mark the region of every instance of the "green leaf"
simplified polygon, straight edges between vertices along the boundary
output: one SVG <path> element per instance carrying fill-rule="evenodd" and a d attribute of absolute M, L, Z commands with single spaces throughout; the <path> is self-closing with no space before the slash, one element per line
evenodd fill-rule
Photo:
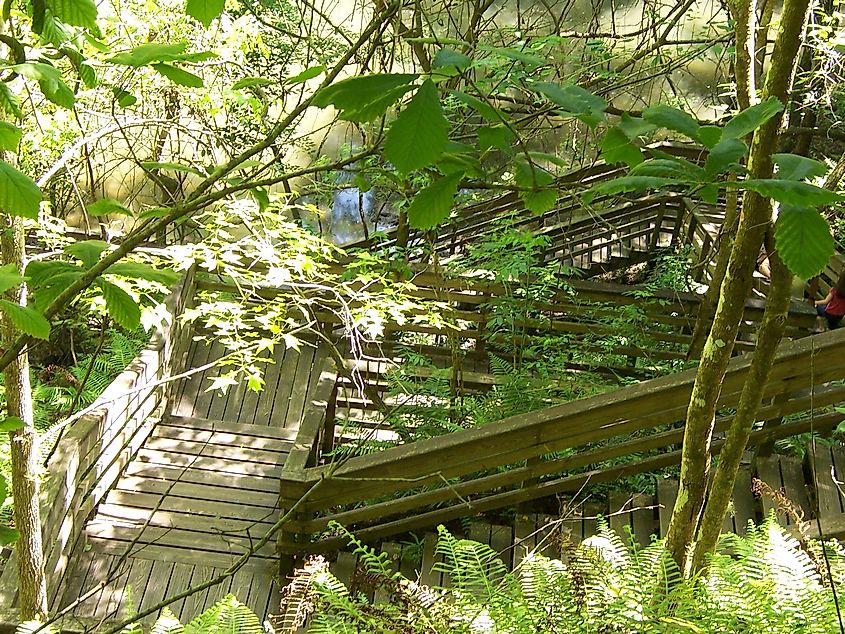
<path fill-rule="evenodd" d="M 658 104 L 660 105 L 651 106 L 643 111 L 643 119 L 658 127 L 667 129 L 679 132 L 692 139 L 697 139 L 700 128 L 699 124 L 691 115 L 681 110 L 666 105 Z"/>
<path fill-rule="evenodd" d="M 657 158 L 643 162 L 631 169 L 629 173 L 630 176 L 648 176 L 672 179 L 676 182 L 688 184 L 701 182 L 704 178 L 704 170 L 698 166 L 680 158 Z"/>
<path fill-rule="evenodd" d="M 535 54 L 529 53 L 522 50 L 510 47 L 497 47 L 481 45 L 480 50 L 524 64 L 529 67 L 533 68 L 547 64 L 548 60 Z"/>
<path fill-rule="evenodd" d="M 775 227 L 775 239 L 778 252 L 786 266 L 800 279 L 807 280 L 821 272 L 826 266 L 835 252 L 836 245 L 827 222 L 817 210 L 798 206 L 786 205 L 781 207 Z"/>
<path fill-rule="evenodd" d="M 187 42 L 179 42 L 170 44 L 149 43 L 141 45 L 127 52 L 120 53 L 106 60 L 116 64 L 125 65 L 133 67 L 140 67 L 154 62 L 173 61 L 182 60 L 186 58 L 185 53 L 187 46 Z"/>
<path fill-rule="evenodd" d="M 618 126 L 614 126 L 607 131 L 599 144 L 602 157 L 608 164 L 623 163 L 631 167 L 643 162 L 643 156 L 640 150 Z"/>
<path fill-rule="evenodd" d="M 42 196 L 41 191 L 31 179 L 4 161 L 0 160 L 0 210 L 12 215 L 34 219 L 38 218 L 39 207 Z"/>
<path fill-rule="evenodd" d="M 124 109 L 133 105 L 138 101 L 137 97 L 123 89 L 115 86 L 112 90 L 114 96 L 117 100 L 118 104 Z"/>
<path fill-rule="evenodd" d="M 566 112 L 576 117 L 591 127 L 595 126 L 604 120 L 607 104 L 604 99 L 578 86 L 572 85 L 562 85 L 551 83 L 537 83 L 533 87 Z"/>
<path fill-rule="evenodd" d="M 1 421 L 0 422 L 0 432 L 12 432 L 26 427 L 25 421 L 18 417 L 10 416 Z M 2 485 L 0 485 L 0 503 L 4 502 L 7 495 L 7 484 L 4 476 L 2 479 Z"/>
<path fill-rule="evenodd" d="M 87 213 L 94 216 L 103 216 L 111 214 L 132 215 L 132 211 L 120 202 L 116 200 L 108 198 L 104 198 L 89 204 L 86 208 Z"/>
<path fill-rule="evenodd" d="M 485 102 L 475 97 L 458 90 L 450 90 L 449 94 L 468 106 L 474 109 L 483 118 L 488 121 L 495 122 L 500 121 L 503 117 L 499 116 L 494 108 Z"/>
<path fill-rule="evenodd" d="M 61 21 L 69 25 L 82 27 L 97 31 L 97 7 L 94 0 L 48 0 L 46 4 L 47 8 Z"/>
<path fill-rule="evenodd" d="M 323 88 L 316 93 L 312 102 L 316 106 L 323 108 L 332 106 L 341 112 L 360 110 L 369 104 L 380 99 L 387 93 L 400 87 L 409 85 L 417 79 L 418 74 L 373 74 L 359 77 L 352 77 Z M 385 110 L 390 105 L 386 104 Z"/>
<path fill-rule="evenodd" d="M 747 151 L 747 146 L 743 141 L 733 138 L 727 138 L 721 140 L 712 147 L 706 159 L 704 168 L 708 175 L 713 175 L 725 172 L 730 166 L 738 161 L 744 156 Z"/>
<path fill-rule="evenodd" d="M 431 229 L 446 220 L 450 215 L 455 195 L 464 174 L 457 172 L 441 178 L 433 182 L 416 194 L 407 210 L 408 219 L 411 226 L 418 229 Z"/>
<path fill-rule="evenodd" d="M 452 66 L 459 69 L 465 68 L 472 63 L 472 59 L 468 56 L 462 53 L 449 48 L 442 48 L 436 53 L 432 63 L 432 68 L 440 68 L 448 66 Z"/>
<path fill-rule="evenodd" d="M 184 173 L 188 173 L 200 176 L 206 176 L 197 169 L 193 167 L 178 163 L 170 162 L 159 162 L 150 161 L 140 163 L 146 170 L 166 170 Z"/>
<path fill-rule="evenodd" d="M 39 86 L 43 94 L 48 100 L 61 107 L 68 109 L 72 109 L 75 102 L 75 96 L 73 92 L 62 79 L 55 80 L 49 79 L 39 81 Z"/>
<path fill-rule="evenodd" d="M 620 120 L 615 127 L 631 140 L 651 134 L 655 129 L 654 125 L 640 118 L 632 117 L 626 113 L 622 113 Z"/>
<path fill-rule="evenodd" d="M 38 287 L 46 285 L 58 276 L 70 274 L 75 275 L 77 278 L 83 274 L 85 270 L 76 264 L 70 262 L 59 260 L 35 260 L 28 263 L 25 270 L 25 276 L 31 286 Z"/>
<path fill-rule="evenodd" d="M 22 306 L 16 303 L 4 299 L 0 299 L 0 309 L 7 314 L 15 328 L 28 335 L 40 339 L 45 340 L 49 339 L 50 329 L 50 324 L 41 313 L 27 306 Z"/>
<path fill-rule="evenodd" d="M 140 321 L 141 312 L 139 307 L 129 294 L 117 286 L 103 279 L 98 279 L 97 284 L 101 288 L 106 304 L 107 311 L 110 317 L 119 325 L 127 330 L 132 331 L 138 328 Z"/>
<path fill-rule="evenodd" d="M 744 137 L 754 131 L 770 119 L 783 110 L 783 106 L 779 100 L 775 97 L 771 97 L 766 101 L 752 106 L 739 113 L 735 116 L 724 126 L 722 134 L 722 139 L 727 139 L 732 138 L 736 139 Z"/>
<path fill-rule="evenodd" d="M 141 279 L 155 281 L 167 286 L 172 286 L 180 279 L 180 275 L 172 270 L 164 268 L 156 268 L 146 264 L 134 262 L 118 262 L 109 267 L 106 271 L 107 274 L 111 274 L 133 279 Z"/>
<path fill-rule="evenodd" d="M 771 154 L 772 161 L 779 167 L 776 177 L 785 180 L 794 180 L 799 181 L 807 178 L 824 176 L 827 172 L 827 167 L 822 163 L 816 160 L 793 154 L 784 153 L 780 154 Z"/>
<path fill-rule="evenodd" d="M 722 128 L 711 125 L 706 125 L 699 128 L 697 139 L 700 142 L 706 147 L 712 149 L 720 140 L 722 136 Z"/>
<path fill-rule="evenodd" d="M 389 107 L 396 103 L 406 93 L 415 88 L 413 84 L 400 86 L 389 91 L 358 109 L 352 110 L 346 110 L 338 117 L 342 119 L 355 122 L 366 122 L 377 118 L 383 115 Z"/>
<path fill-rule="evenodd" d="M 765 197 L 770 198 L 784 204 L 794 205 L 804 207 L 818 207 L 832 204 L 844 199 L 840 194 L 803 182 L 775 179 L 762 179 L 742 181 L 735 183 L 728 183 L 729 186 L 743 188 L 755 191 Z"/>
<path fill-rule="evenodd" d="M 557 201 L 557 192 L 555 188 L 541 191 L 521 191 L 519 195 L 527 209 L 534 213 L 541 214 L 554 208 Z"/>
<path fill-rule="evenodd" d="M 518 160 L 515 164 L 515 182 L 518 186 L 526 188 L 540 188 L 548 186 L 554 182 L 554 178 L 552 174 L 540 167 L 523 160 Z"/>
<path fill-rule="evenodd" d="M 585 203 L 589 204 L 597 195 L 614 195 L 622 193 L 637 192 L 641 192 L 652 189 L 659 189 L 670 185 L 677 184 L 675 179 L 671 178 L 651 176 L 629 176 L 631 175 L 618 178 L 597 184 L 582 194 Z"/>
<path fill-rule="evenodd" d="M 150 65 L 156 72 L 178 85 L 195 88 L 200 88 L 205 85 L 202 78 L 183 69 L 164 63 L 155 63 Z"/>
<path fill-rule="evenodd" d="M 77 71 L 86 88 L 96 88 L 99 84 L 95 69 L 90 65 L 86 63 L 82 63 L 77 67 Z"/>
<path fill-rule="evenodd" d="M 13 544 L 19 539 L 20 535 L 19 531 L 13 528 L 4 525 L 0 525 L 0 545 L 4 546 Z"/>
<path fill-rule="evenodd" d="M 208 28 L 211 22 L 221 14 L 224 8 L 225 0 L 187 0 L 185 13 L 194 18 L 201 23 L 204 27 Z"/>
<path fill-rule="evenodd" d="M 13 152 L 15 152 L 22 136 L 22 130 L 13 124 L 0 120 L 0 150 L 7 150 Z"/>
<path fill-rule="evenodd" d="M 442 111 L 437 89 L 431 80 L 426 80 L 419 89 L 412 100 L 390 127 L 385 139 L 384 154 L 386 159 L 393 164 L 400 173 L 407 174 L 432 163 L 440 157 L 448 143 L 449 123 Z"/>
<path fill-rule="evenodd" d="M 324 65 L 318 65 L 306 69 L 296 75 L 285 79 L 285 83 L 290 84 L 298 84 L 303 83 L 320 75 L 325 72 L 326 68 Z"/>
<path fill-rule="evenodd" d="M 477 128 L 477 133 L 480 151 L 484 151 L 492 147 L 494 147 L 508 154 L 512 153 L 512 144 L 514 140 L 514 134 L 510 129 L 503 125 L 497 126 L 486 126 Z"/>
<path fill-rule="evenodd" d="M 100 260 L 102 253 L 108 249 L 108 244 L 100 240 L 88 240 L 73 243 L 64 248 L 64 252 L 80 260 L 85 268 L 91 268 Z"/>
<path fill-rule="evenodd" d="M 4 111 L 18 120 L 22 118 L 22 113 L 19 99 L 16 94 L 14 94 L 9 86 L 4 82 L 0 82 L 0 112 Z"/>
<path fill-rule="evenodd" d="M 17 286 L 25 280 L 19 273 L 17 267 L 13 262 L 2 266 L 0 266 L 0 293 L 3 293 Z"/>
<path fill-rule="evenodd" d="M 50 64 L 28 62 L 10 66 L 9 69 L 28 79 L 35 81 L 52 80 L 57 81 L 61 79 L 61 75 L 59 70 Z"/>
<path fill-rule="evenodd" d="M 246 77 L 236 82 L 232 87 L 233 90 L 237 90 L 245 88 L 260 87 L 271 85 L 278 82 L 261 77 Z"/>

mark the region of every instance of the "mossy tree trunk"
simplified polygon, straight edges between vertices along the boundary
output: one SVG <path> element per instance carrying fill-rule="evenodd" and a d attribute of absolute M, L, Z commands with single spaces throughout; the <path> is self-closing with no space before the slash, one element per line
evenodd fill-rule
<path fill-rule="evenodd" d="M 767 228 L 771 222 L 771 201 L 751 191 L 746 191 L 743 198 L 737 232 L 724 280 L 712 328 L 705 345 L 688 407 L 682 455 L 679 493 L 672 515 L 666 538 L 667 549 L 683 571 L 687 569 L 688 553 L 698 533 L 701 513 L 705 503 L 709 474 L 712 434 L 719 394 L 743 312 L 745 298 L 750 288 L 755 262 Z M 785 0 L 780 25 L 762 97 L 766 99 L 773 96 L 786 103 L 797 55 L 802 38 L 809 0 Z M 748 164 L 751 179 L 767 179 L 772 177 L 773 167 L 771 156 L 777 149 L 781 116 L 774 116 L 754 133 Z M 758 384 L 758 405 L 762 384 Z"/>
<path fill-rule="evenodd" d="M 29 371 L 28 355 L 25 348 L 3 371 L 6 399 L 7 415 L 18 418 L 25 424 L 22 428 L 10 433 L 12 473 L 12 486 L 15 527 L 21 534 L 15 546 L 18 568 L 19 607 L 22 620 L 46 617 L 47 607 L 39 501 L 37 435 L 33 424 L 34 416 Z M 24 234 L 23 221 L 19 218 L 6 216 L 6 228 L 0 240 L 3 263 L 15 263 L 20 271 L 24 269 Z M 4 346 L 14 341 L 20 333 L 4 312 L 1 322 Z M 10 301 L 26 304 L 26 286 L 22 285 L 10 293 Z"/>

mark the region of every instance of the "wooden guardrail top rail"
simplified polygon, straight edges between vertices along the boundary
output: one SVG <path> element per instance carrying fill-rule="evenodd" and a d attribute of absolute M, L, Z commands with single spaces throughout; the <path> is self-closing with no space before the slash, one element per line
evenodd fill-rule
<path fill-rule="evenodd" d="M 478 428 L 460 431 L 439 437 L 386 449 L 376 454 L 350 458 L 333 473 L 337 479 L 330 479 L 309 503 L 310 508 L 317 509 L 351 500 L 364 500 L 373 497 L 371 485 L 375 482 L 378 495 L 470 474 L 567 448 L 578 447 L 629 432 L 643 425 L 641 421 L 647 419 L 649 428 L 683 419 L 697 370 L 692 369 L 629 386 L 596 396 L 513 417 Z M 845 328 L 821 335 L 783 344 L 777 354 L 768 384 L 767 396 L 780 390 L 779 382 L 786 378 L 807 376 L 806 384 L 785 388 L 800 389 L 812 384 L 809 368 L 818 368 L 817 380 L 829 380 L 822 370 L 833 366 L 840 373 L 842 346 L 845 342 Z M 751 362 L 750 354 L 732 359 L 722 385 L 721 407 L 734 406 Z M 303 482 L 312 482 L 326 476 L 329 466 L 306 469 L 303 474 Z"/>

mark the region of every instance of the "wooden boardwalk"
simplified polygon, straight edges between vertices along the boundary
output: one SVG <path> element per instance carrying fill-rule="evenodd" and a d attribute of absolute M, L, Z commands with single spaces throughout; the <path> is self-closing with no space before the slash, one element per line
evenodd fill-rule
<path fill-rule="evenodd" d="M 75 616 L 118 619 L 158 604 L 161 600 L 219 575 L 257 542 L 279 518 L 279 478 L 309 404 L 315 398 L 327 399 L 328 394 L 315 394 L 325 354 L 306 345 L 300 352 L 276 350 L 275 363 L 266 366 L 266 388 L 259 394 L 247 390 L 245 380 L 223 393 L 207 391 L 209 379 L 220 372 L 213 367 L 183 381 L 168 413 L 162 417 L 87 524 L 84 542 L 78 546 L 63 595 L 55 605 L 60 609 L 86 596 L 74 610 Z M 225 582 L 169 606 L 176 616 L 186 622 L 230 591 L 262 618 L 279 607 L 275 540 L 271 540 L 251 557 L 246 566 Z M 199 368 L 223 355 L 222 346 L 192 342 L 186 367 Z"/>

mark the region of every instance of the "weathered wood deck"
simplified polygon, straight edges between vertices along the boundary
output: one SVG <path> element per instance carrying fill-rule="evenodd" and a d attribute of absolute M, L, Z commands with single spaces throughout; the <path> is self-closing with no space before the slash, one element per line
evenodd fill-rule
<path fill-rule="evenodd" d="M 316 398 L 325 400 L 328 394 L 316 394 L 319 378 L 325 356 L 322 350 L 307 345 L 300 350 L 277 350 L 265 373 L 266 387 L 260 394 L 246 390 L 245 380 L 225 393 L 205 391 L 218 369 L 211 368 L 182 381 L 169 412 L 161 418 L 85 527 L 85 538 L 77 547 L 64 591 L 54 604 L 58 610 L 82 599 L 72 612 L 77 616 L 107 619 L 122 618 L 157 604 L 161 599 L 218 576 L 258 541 L 279 518 L 279 478 L 310 402 Z M 279 587 L 274 577 L 278 569 L 274 539 L 258 550 L 241 570 L 227 581 L 169 607 L 185 623 L 230 591 L 262 618 L 279 607 Z M 186 368 L 200 368 L 223 355 L 222 345 L 192 342 Z"/>

